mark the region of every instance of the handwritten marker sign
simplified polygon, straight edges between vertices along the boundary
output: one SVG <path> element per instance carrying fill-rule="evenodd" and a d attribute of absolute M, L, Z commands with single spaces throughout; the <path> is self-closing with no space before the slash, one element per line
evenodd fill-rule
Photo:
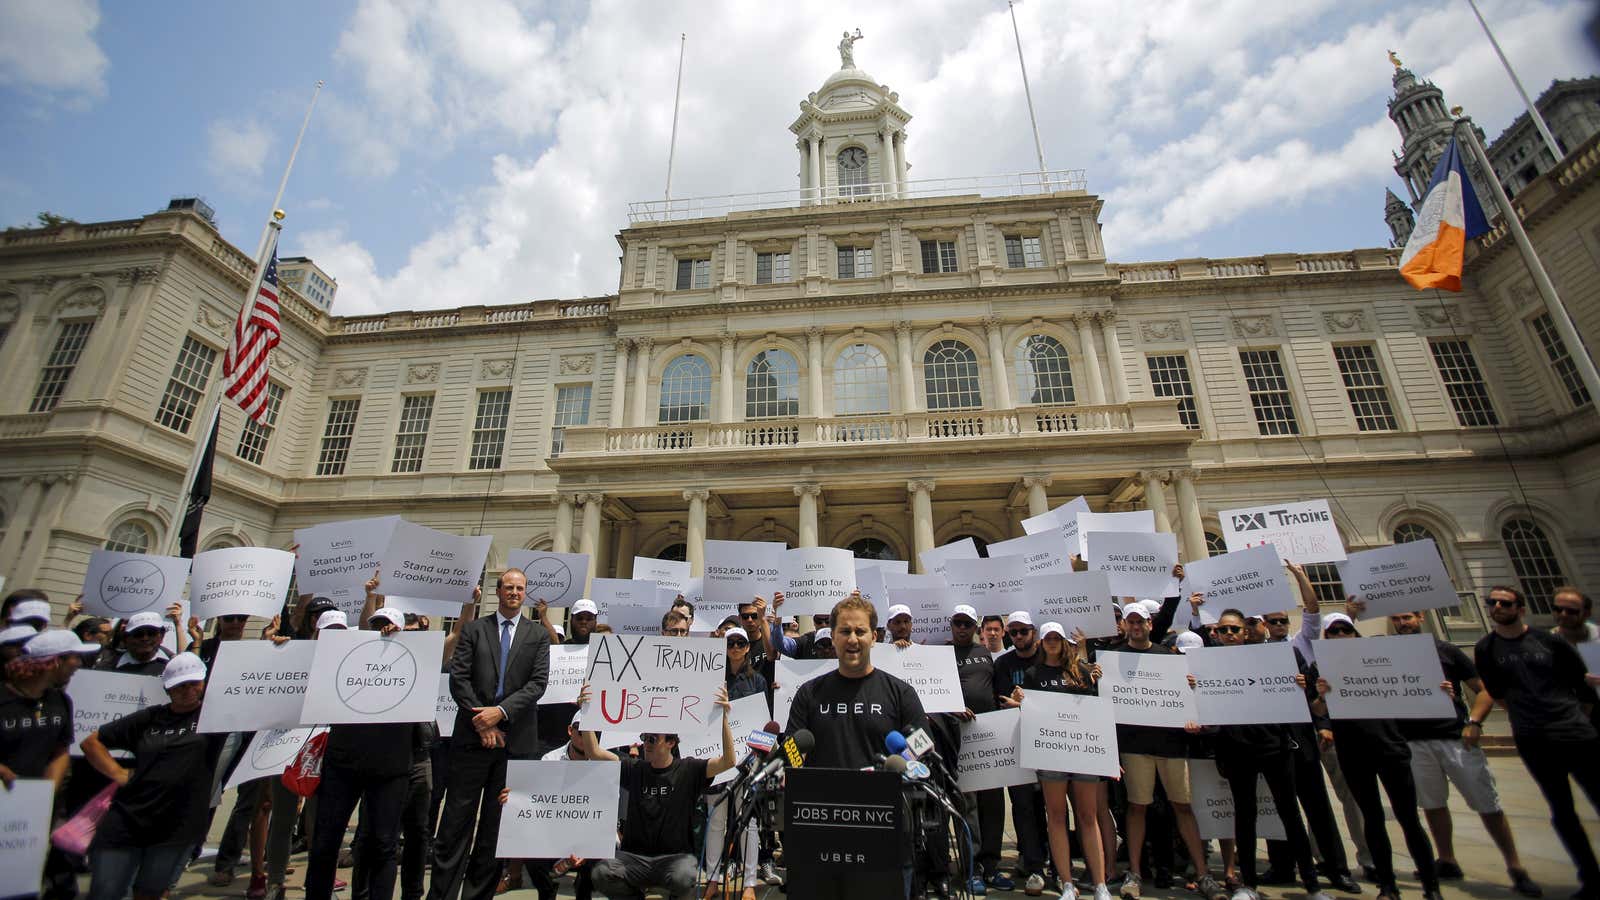
<path fill-rule="evenodd" d="M 1149 510 L 1135 510 L 1137 511 L 1097 513 L 1086 511 L 1077 513 L 1077 523 L 1078 553 L 1082 559 L 1088 560 L 1087 535 L 1091 532 L 1155 533 L 1154 512 Z"/>
<path fill-rule="evenodd" d="M 17 778 L 8 789 L 0 788 L 5 800 L 0 816 L 0 896 L 11 897 L 39 894 L 45 860 L 50 846 L 50 830 L 55 784 L 47 779 L 25 779 Z"/>
<path fill-rule="evenodd" d="M 827 547 L 810 547 L 788 550 L 782 556 L 780 569 L 784 595 L 783 615 L 811 615 L 831 612 L 834 605 L 857 588 L 855 558 L 850 550 Z"/>
<path fill-rule="evenodd" d="M 459 706 L 450 689 L 450 673 L 440 672 L 436 694 L 436 704 L 435 721 L 440 737 L 452 737 Z"/>
<path fill-rule="evenodd" d="M 875 668 L 881 669 L 905 681 L 915 689 L 926 713 L 956 713 L 965 709 L 953 647 L 946 645 L 914 644 L 903 649 L 887 643 L 874 645 L 872 652 L 872 662 Z"/>
<path fill-rule="evenodd" d="M 1110 699 L 1117 724 L 1180 728 L 1190 721 L 1196 721 L 1191 690 L 1187 684 L 1188 666 L 1184 654 L 1102 652 L 1096 657 L 1104 672 L 1099 684 L 1100 696 Z"/>
<path fill-rule="evenodd" d="M 616 855 L 620 768 L 620 761 L 512 760 L 506 766 L 506 783 L 510 795 L 502 810 L 496 856 L 513 859 L 534 846 L 553 857 L 575 856 L 593 859 L 607 859 Z"/>
<path fill-rule="evenodd" d="M 1176 536 L 1170 533 L 1089 532 L 1087 536 L 1088 552 L 1086 559 L 1091 569 L 1104 572 L 1114 595 L 1159 598 L 1164 596 L 1172 580 L 1171 573 L 1178 560 Z"/>
<path fill-rule="evenodd" d="M 673 590 L 674 597 L 687 591 L 691 568 L 689 563 L 685 561 L 666 560 L 635 556 L 633 563 L 632 578 L 636 580 L 655 581 L 661 588 L 669 588 Z"/>
<path fill-rule="evenodd" d="M 434 721 L 437 713 L 437 677 L 446 636 L 443 631 L 399 632 L 385 636 L 374 630 L 324 631 L 314 643 L 315 651 L 309 682 L 318 688 L 307 692 L 301 714 L 301 724 L 400 723 Z"/>
<path fill-rule="evenodd" d="M 1024 519 L 1021 523 L 1025 533 L 1030 535 L 1054 530 L 1058 532 L 1069 547 L 1074 548 L 1072 552 L 1082 555 L 1077 535 L 1079 530 L 1077 519 L 1077 514 L 1091 512 L 1086 498 L 1080 495 L 1067 503 L 1055 508 L 1044 514 Z"/>
<path fill-rule="evenodd" d="M 1026 566 L 1021 556 L 1006 556 L 993 558 L 971 559 L 953 559 L 947 562 L 944 578 L 950 586 L 953 602 L 973 605 L 980 615 L 1005 615 L 1021 607 Z"/>
<path fill-rule="evenodd" d="M 267 729 L 256 732 L 224 785 L 224 790 L 230 789 L 246 782 L 265 777 L 278 778 L 291 765 L 301 749 L 312 736 L 328 729 L 321 727 L 298 727 L 286 729 Z"/>
<path fill-rule="evenodd" d="M 508 567 L 522 570 L 527 578 L 526 596 L 530 601 L 545 600 L 548 606 L 559 608 L 570 607 L 575 601 L 584 597 L 589 563 L 589 554 L 515 549 L 508 552 Z"/>
<path fill-rule="evenodd" d="M 1231 552 L 1268 543 L 1273 544 L 1279 557 L 1300 564 L 1344 561 L 1346 554 L 1326 499 L 1224 510 L 1219 515 L 1226 547 Z"/>
<path fill-rule="evenodd" d="M 1304 690 L 1294 683 L 1298 670 L 1292 646 L 1286 642 L 1230 647 L 1203 647 L 1190 650 L 1183 657 L 1196 681 L 1193 700 L 1200 725 L 1229 725 L 1310 722 L 1311 718 Z"/>
<path fill-rule="evenodd" d="M 1013 708 L 983 713 L 960 725 L 959 787 L 964 792 L 968 792 L 1036 783 L 1036 771 L 1020 766 L 1019 755 L 1021 710 Z"/>
<path fill-rule="evenodd" d="M 147 610 L 163 613 L 171 604 L 182 600 L 190 569 L 190 559 L 104 550 L 96 550 L 91 555 L 82 589 L 84 609 L 91 614 L 115 618 L 124 618 Z"/>
<path fill-rule="evenodd" d="M 1317 640 L 1317 664 L 1319 673 L 1331 686 L 1326 698 L 1330 718 L 1342 719 L 1381 718 L 1452 718 L 1456 713 L 1451 699 L 1439 688 L 1444 677 L 1432 634 L 1360 637 Z"/>
<path fill-rule="evenodd" d="M 538 701 L 539 705 L 563 703 L 576 703 L 584 676 L 586 672 L 590 645 L 576 645 L 552 644 L 549 649 L 549 675 L 545 692 Z"/>
<path fill-rule="evenodd" d="M 199 733 L 247 732 L 273 728 L 298 727 L 317 641 L 293 641 L 280 645 L 267 641 L 236 640 L 221 642 L 207 681 L 206 702 L 202 707 L 197 729 Z"/>
<path fill-rule="evenodd" d="M 295 540 L 300 546 L 296 562 L 296 588 L 299 592 L 328 597 L 353 621 L 359 616 L 365 601 L 364 584 L 380 566 L 381 558 L 401 517 L 385 516 L 320 524 L 294 532 Z M 385 584 L 386 593 L 403 593 Z"/>
<path fill-rule="evenodd" d="M 1069 636 L 1080 627 L 1087 637 L 1107 637 L 1118 633 L 1113 601 L 1105 572 L 1087 571 L 1024 577 L 1023 581 L 1023 600 L 1017 608 L 1029 611 L 1036 625 L 1058 621 Z"/>
<path fill-rule="evenodd" d="M 864 598 L 882 609 L 888 603 L 886 579 L 890 574 L 907 575 L 909 570 L 909 565 L 906 561 L 888 560 L 855 559 L 856 588 Z"/>
<path fill-rule="evenodd" d="M 1431 538 L 1353 553 L 1336 565 L 1345 591 L 1367 601 L 1362 619 L 1379 618 L 1402 612 L 1456 606 L 1460 601 L 1436 545 Z"/>
<path fill-rule="evenodd" d="M 1297 605 L 1281 562 L 1273 545 L 1260 545 L 1254 547 L 1192 562 L 1184 566 L 1185 577 L 1182 590 L 1185 594 L 1199 592 L 1204 594 L 1205 608 L 1216 614 L 1227 608 L 1236 608 L 1248 616 L 1259 616 L 1274 612 L 1294 609 Z"/>
<path fill-rule="evenodd" d="M 779 542 L 761 542 L 706 540 L 705 545 L 704 591 L 707 602 L 721 606 L 736 606 L 758 596 L 771 599 L 774 591 L 782 590 L 782 559 L 786 546 Z"/>
<path fill-rule="evenodd" d="M 776 660 L 773 695 L 773 720 L 783 724 L 788 722 L 794 697 L 801 685 L 821 675 L 837 670 L 837 659 L 797 659 L 789 657 L 781 657 Z"/>
<path fill-rule="evenodd" d="M 1232 839 L 1235 834 L 1233 797 L 1228 780 L 1221 776 L 1214 761 L 1207 759 L 1190 759 L 1189 765 L 1194 811 L 1199 826 L 1200 836 L 1203 840 Z M 1286 840 L 1286 832 L 1264 779 L 1257 775 L 1257 837 L 1268 840 Z"/>
<path fill-rule="evenodd" d="M 191 569 L 189 598 L 195 615 L 204 620 L 227 614 L 242 614 L 267 618 L 277 615 L 283 605 L 293 573 L 294 554 L 274 549 L 251 547 L 239 547 L 205 551 L 195 555 Z"/>
<path fill-rule="evenodd" d="M 493 536 L 459 536 L 402 520 L 396 523 L 381 563 L 381 590 L 412 598 L 463 603 L 468 601 L 479 581 Z"/>
<path fill-rule="evenodd" d="M 765 693 L 758 693 L 730 702 L 732 714 L 728 724 L 736 747 L 736 756 L 742 756 L 745 736 L 763 727 L 771 717 Z M 694 735 L 684 739 L 679 749 L 680 758 L 694 758 L 710 761 L 722 757 L 721 725 L 723 716 L 721 708 L 713 707 L 712 729 L 706 733 Z M 737 775 L 737 769 L 728 769 L 712 780 L 713 785 L 731 782 Z"/>
<path fill-rule="evenodd" d="M 1022 558 L 1025 575 L 1034 575 L 1072 572 L 1069 545 L 1058 530 L 1053 529 L 1021 537 L 989 544 L 987 550 L 990 559 L 1015 556 Z"/>
<path fill-rule="evenodd" d="M 151 705 L 165 703 L 168 699 L 159 677 L 93 670 L 83 670 L 76 673 L 69 682 L 64 692 L 72 699 L 74 718 L 74 735 L 70 755 L 81 756 L 80 741 L 102 726 Z"/>
<path fill-rule="evenodd" d="M 1021 747 L 1020 762 L 1023 767 L 1113 777 L 1121 777 L 1116 729 L 1110 702 L 1102 696 L 1078 695 L 1036 690 L 1026 693 L 1021 709 L 1020 724 Z"/>
<path fill-rule="evenodd" d="M 585 720 L 605 729 L 645 732 L 669 732 L 684 735 L 710 731 L 714 698 L 724 681 L 726 655 L 725 642 L 712 638 L 672 638 L 602 634 L 591 639 L 589 664 L 585 679 L 590 684 L 590 701 L 583 708 Z"/>
<path fill-rule="evenodd" d="M 972 538 L 963 538 L 949 544 L 923 551 L 919 556 L 923 573 L 944 577 L 946 562 L 955 559 L 975 559 L 980 558 Z"/>

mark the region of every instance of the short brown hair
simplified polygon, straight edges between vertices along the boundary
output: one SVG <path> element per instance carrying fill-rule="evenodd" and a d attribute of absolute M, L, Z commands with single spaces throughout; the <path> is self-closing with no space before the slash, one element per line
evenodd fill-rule
<path fill-rule="evenodd" d="M 1568 584 L 1556 588 L 1551 595 L 1552 600 L 1562 594 L 1570 594 L 1576 596 L 1580 599 L 1582 611 L 1584 616 L 1590 615 L 1592 611 L 1592 598 L 1575 586 Z"/>
<path fill-rule="evenodd" d="M 1526 598 L 1522 591 L 1514 587 L 1505 585 L 1493 585 L 1485 596 L 1487 597 L 1497 591 L 1509 594 L 1514 598 L 1519 607 L 1526 607 Z"/>
<path fill-rule="evenodd" d="M 830 628 L 837 628 L 839 614 L 843 611 L 863 611 L 868 615 L 870 627 L 875 630 L 878 626 L 878 617 L 875 607 L 871 601 L 858 595 L 850 595 L 835 604 L 830 614 Z"/>
<path fill-rule="evenodd" d="M 688 618 L 676 609 L 670 609 L 663 617 L 661 625 L 662 629 L 673 627 L 680 622 L 686 625 L 690 624 Z"/>

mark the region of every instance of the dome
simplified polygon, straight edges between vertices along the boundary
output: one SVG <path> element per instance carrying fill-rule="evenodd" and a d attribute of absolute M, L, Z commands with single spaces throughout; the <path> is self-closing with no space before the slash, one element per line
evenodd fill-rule
<path fill-rule="evenodd" d="M 838 70 L 828 77 L 811 101 L 819 108 L 829 110 L 856 109 L 869 109 L 886 100 L 893 102 L 898 98 L 893 96 L 886 85 L 880 84 L 866 72 L 852 66 Z"/>

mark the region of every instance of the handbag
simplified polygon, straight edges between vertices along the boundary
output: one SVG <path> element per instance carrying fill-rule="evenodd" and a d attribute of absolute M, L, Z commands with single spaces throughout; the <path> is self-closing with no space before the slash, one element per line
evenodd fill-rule
<path fill-rule="evenodd" d="M 291 764 L 287 766 L 281 777 L 282 785 L 293 793 L 301 797 L 310 797 L 315 793 L 320 782 L 321 770 L 329 732 L 322 731 L 309 738 L 299 751 Z"/>
<path fill-rule="evenodd" d="M 118 785 L 112 782 L 93 797 L 75 814 L 52 832 L 51 843 L 63 852 L 80 856 L 86 855 L 95 835 L 98 825 L 109 809 Z"/>

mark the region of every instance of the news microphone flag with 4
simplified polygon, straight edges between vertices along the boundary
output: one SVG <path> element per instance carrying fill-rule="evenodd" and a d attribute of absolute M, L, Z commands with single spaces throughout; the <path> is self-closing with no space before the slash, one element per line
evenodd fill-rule
<path fill-rule="evenodd" d="M 280 341 L 279 296 L 276 249 L 278 230 L 272 227 L 269 261 L 265 268 L 256 294 L 241 311 L 223 361 L 223 373 L 226 379 L 225 395 L 237 402 L 250 418 L 261 424 L 267 414 L 268 354 Z"/>
<path fill-rule="evenodd" d="M 1457 141 L 1453 137 L 1437 166 L 1418 212 L 1417 223 L 1407 242 L 1400 261 L 1400 274 L 1414 287 L 1420 290 L 1439 288 L 1455 292 L 1460 292 L 1465 242 L 1488 232 L 1488 224 L 1464 167 Z"/>

